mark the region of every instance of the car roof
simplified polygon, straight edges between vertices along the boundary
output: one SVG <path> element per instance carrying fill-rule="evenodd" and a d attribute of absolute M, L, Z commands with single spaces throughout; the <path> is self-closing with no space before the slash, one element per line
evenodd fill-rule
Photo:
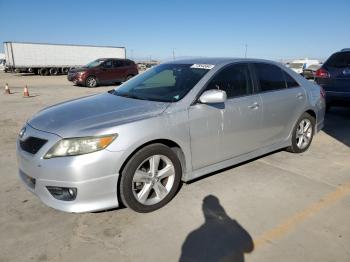
<path fill-rule="evenodd" d="M 175 60 L 173 61 L 168 61 L 164 63 L 171 64 L 203 64 L 218 65 L 222 65 L 231 63 L 242 62 L 262 62 L 275 64 L 279 64 L 279 63 L 269 60 L 260 59 L 242 58 L 232 58 L 226 57 L 228 58 L 218 57 L 214 57 L 210 58 L 192 58 Z"/>
<path fill-rule="evenodd" d="M 97 59 L 95 60 L 128 60 L 130 59 L 116 58 L 99 58 Z"/>

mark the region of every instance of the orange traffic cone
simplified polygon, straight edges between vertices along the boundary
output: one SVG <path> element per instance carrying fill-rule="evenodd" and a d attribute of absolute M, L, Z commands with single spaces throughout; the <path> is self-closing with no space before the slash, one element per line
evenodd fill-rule
<path fill-rule="evenodd" d="M 23 97 L 29 97 L 30 96 L 29 93 L 27 86 L 27 84 L 24 89 Z"/>
<path fill-rule="evenodd" d="M 8 83 L 6 83 L 5 88 L 5 94 L 11 94 L 11 92 L 9 88 Z"/>

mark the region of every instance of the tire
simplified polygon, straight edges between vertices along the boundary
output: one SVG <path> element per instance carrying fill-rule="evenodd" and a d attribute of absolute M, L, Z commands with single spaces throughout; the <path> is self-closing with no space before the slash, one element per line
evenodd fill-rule
<path fill-rule="evenodd" d="M 329 110 L 330 112 L 331 106 L 328 102 L 326 105 L 326 111 L 328 114 Z"/>
<path fill-rule="evenodd" d="M 129 80 L 134 76 L 132 75 L 128 75 L 125 80 L 125 82 Z"/>
<path fill-rule="evenodd" d="M 96 87 L 97 85 L 97 81 L 96 77 L 92 76 L 90 76 L 86 79 L 85 83 L 86 87 L 93 88 L 91 87 Z"/>
<path fill-rule="evenodd" d="M 49 74 L 49 70 L 46 68 L 42 68 L 39 70 L 39 74 L 42 76 L 47 76 Z"/>
<path fill-rule="evenodd" d="M 68 74 L 69 70 L 69 68 L 62 68 L 61 70 L 63 74 Z"/>
<path fill-rule="evenodd" d="M 58 75 L 59 72 L 57 68 L 52 68 L 49 70 L 50 74 L 51 75 Z"/>
<path fill-rule="evenodd" d="M 137 212 L 144 213 L 151 212 L 160 208 L 167 204 L 176 194 L 180 184 L 182 173 L 181 164 L 177 156 L 173 150 L 162 144 L 152 144 L 141 149 L 132 156 L 125 166 L 121 174 L 121 179 L 119 188 L 122 201 L 126 206 Z M 152 163 L 158 163 L 157 168 L 152 169 Z M 155 169 L 155 173 L 151 171 Z"/>
<path fill-rule="evenodd" d="M 292 142 L 291 146 L 287 148 L 287 151 L 294 153 L 302 153 L 306 151 L 310 146 L 311 145 L 315 130 L 315 118 L 311 116 L 311 115 L 307 113 L 303 113 L 301 117 L 298 119 L 297 123 L 293 129 L 292 138 Z M 300 130 L 303 129 L 303 131 Z"/>

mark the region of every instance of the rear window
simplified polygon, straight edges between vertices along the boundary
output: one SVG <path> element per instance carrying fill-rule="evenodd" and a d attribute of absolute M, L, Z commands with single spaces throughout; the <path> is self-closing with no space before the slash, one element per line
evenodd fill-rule
<path fill-rule="evenodd" d="M 314 70 L 315 70 L 319 69 L 321 65 L 317 65 L 316 64 L 312 65 L 311 64 L 308 68 L 307 66 L 307 69 Z"/>
<path fill-rule="evenodd" d="M 350 67 L 350 52 L 339 52 L 341 53 L 336 53 L 331 56 L 327 61 L 325 64 L 326 66 L 331 67 L 341 68 Z"/>
<path fill-rule="evenodd" d="M 297 69 L 303 68 L 304 64 L 305 63 L 290 63 L 289 66 L 290 68 Z"/>
<path fill-rule="evenodd" d="M 262 63 L 255 63 L 254 65 L 257 78 L 258 81 L 260 85 L 260 91 L 263 92 L 275 90 L 282 89 L 286 88 L 285 78 L 283 74 L 282 69 L 275 65 Z"/>

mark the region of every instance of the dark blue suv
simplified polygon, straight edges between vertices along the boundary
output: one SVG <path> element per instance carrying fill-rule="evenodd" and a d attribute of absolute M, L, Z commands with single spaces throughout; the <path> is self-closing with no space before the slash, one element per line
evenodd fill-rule
<path fill-rule="evenodd" d="M 315 81 L 325 90 L 326 94 L 326 99 L 327 111 L 332 106 L 350 106 L 350 48 L 347 48 L 335 53 L 329 57 L 327 61 L 323 64 L 321 68 L 316 71 L 315 77 Z"/>

